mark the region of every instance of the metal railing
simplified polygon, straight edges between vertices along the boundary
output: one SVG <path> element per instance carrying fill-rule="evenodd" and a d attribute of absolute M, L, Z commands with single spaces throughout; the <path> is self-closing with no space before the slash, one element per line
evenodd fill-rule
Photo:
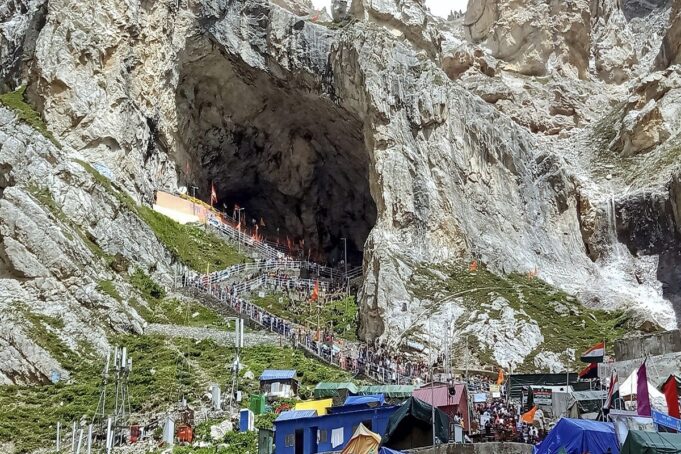
<path fill-rule="evenodd" d="M 367 350 L 367 346 L 352 348 L 352 343 L 346 342 L 344 346 L 333 342 L 322 342 L 317 340 L 313 330 L 279 317 L 252 303 L 226 290 L 221 285 L 212 285 L 204 279 L 183 277 L 182 282 L 183 287 L 195 289 L 208 294 L 229 306 L 233 310 L 264 328 L 284 336 L 294 347 L 303 349 L 319 359 L 356 375 L 361 373 L 380 383 L 395 384 L 411 384 L 421 378 L 401 373 L 393 368 L 386 368 L 368 361 L 359 354 L 362 349 Z M 262 276 L 258 279 L 238 284 L 242 290 L 250 286 L 257 285 L 256 281 L 262 282 Z"/>

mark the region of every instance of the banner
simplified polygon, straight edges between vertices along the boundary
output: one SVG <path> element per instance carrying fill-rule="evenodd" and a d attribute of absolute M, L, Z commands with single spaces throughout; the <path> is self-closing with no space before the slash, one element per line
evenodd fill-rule
<path fill-rule="evenodd" d="M 500 385 L 492 384 L 490 384 L 489 388 L 491 393 L 500 392 Z"/>
<path fill-rule="evenodd" d="M 650 417 L 637 416 L 636 412 L 632 412 L 621 410 L 611 410 L 609 416 L 614 424 L 616 434 L 620 445 L 623 445 L 630 430 L 639 430 L 649 432 L 657 432 L 656 425 Z"/>
<path fill-rule="evenodd" d="M 659 425 L 667 428 L 676 430 L 677 432 L 681 432 L 681 420 L 655 410 L 652 410 L 652 416 L 653 422 Z"/>

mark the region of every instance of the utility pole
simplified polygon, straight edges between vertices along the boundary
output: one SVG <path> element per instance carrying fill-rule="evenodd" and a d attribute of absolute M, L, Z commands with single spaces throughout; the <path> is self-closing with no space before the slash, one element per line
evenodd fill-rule
<path fill-rule="evenodd" d="M 349 294 L 349 284 L 348 271 L 347 250 L 347 238 L 343 237 L 342 240 L 344 243 L 344 271 L 346 283 L 346 293 Z M 347 300 L 346 302 L 346 313 L 347 311 Z"/>
<path fill-rule="evenodd" d="M 432 335 L 429 339 L 429 356 L 431 391 L 431 412 L 432 434 L 432 446 L 435 446 L 436 442 L 435 406 L 434 393 L 434 372 L 432 356 Z M 432 334 L 430 316 L 428 322 L 428 331 Z"/>

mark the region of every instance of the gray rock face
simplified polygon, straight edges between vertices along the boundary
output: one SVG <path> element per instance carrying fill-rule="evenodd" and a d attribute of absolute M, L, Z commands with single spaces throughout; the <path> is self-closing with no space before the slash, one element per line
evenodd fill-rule
<path fill-rule="evenodd" d="M 147 267 L 157 262 L 158 275 L 168 274 L 170 259 L 141 223 L 127 214 L 68 159 L 77 156 L 107 165 L 115 182 L 146 201 L 155 189 L 194 185 L 205 199 L 214 181 L 221 204 L 245 204 L 252 214 L 329 260 L 339 259 L 341 237 L 357 259 L 362 248 L 365 279 L 361 292 L 360 333 L 364 338 L 406 339 L 414 324 L 424 328 L 427 314 L 442 321 L 438 301 L 421 300 L 408 285 L 419 265 L 480 260 L 497 272 L 531 272 L 597 307 L 637 309 L 666 328 L 678 324 L 672 305 L 678 298 L 678 257 L 670 246 L 679 231 L 679 194 L 674 145 L 678 133 L 676 87 L 671 71 L 662 75 L 669 89 L 657 91 L 660 84 L 646 78 L 663 41 L 669 8 L 661 4 L 647 9 L 630 2 L 471 0 L 464 22 L 444 23 L 430 16 L 418 0 L 354 0 L 347 11 L 352 18 L 330 28 L 299 16 L 307 6 L 261 0 L 202 0 L 188 3 L 109 0 L 79 3 L 54 0 L 37 39 L 32 64 L 23 69 L 30 81 L 29 94 L 66 150 L 52 157 L 33 158 L 38 152 L 58 153 L 48 143 L 31 149 L 32 139 L 13 140 L 16 123 L 5 119 L 3 149 L 11 171 L 2 170 L 3 193 L 0 208 L 20 222 L 2 220 L 4 269 L 13 285 L 53 279 L 59 295 L 72 293 L 72 310 L 86 311 L 97 279 L 110 276 L 96 261 L 77 237 L 69 248 L 71 222 L 88 231 L 109 254 L 118 252 Z M 538 325 L 500 308 L 497 318 L 473 320 L 486 337 L 529 335 L 536 351 L 545 337 Z M 70 221 L 64 224 L 25 190 L 32 183 L 44 185 Z M 498 361 L 517 362 L 531 353 L 526 344 L 489 343 Z M 138 317 L 119 315 L 125 306 L 98 294 L 96 300 L 118 324 L 139 323 Z M 553 367 L 570 352 L 537 356 L 537 367 Z M 35 218 L 53 225 L 58 234 L 41 236 Z M 666 33 L 665 61 L 671 62 L 676 38 Z M 469 318 L 459 301 L 444 306 Z M 9 161 L 17 155 L 29 159 L 23 167 Z M 38 251 L 40 241 L 50 241 L 51 251 Z M 442 323 L 425 338 L 450 328 Z M 664 229 L 651 228 L 664 218 Z"/>

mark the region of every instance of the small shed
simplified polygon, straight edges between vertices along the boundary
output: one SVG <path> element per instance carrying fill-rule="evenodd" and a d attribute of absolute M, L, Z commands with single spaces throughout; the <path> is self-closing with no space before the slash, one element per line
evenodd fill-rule
<path fill-rule="evenodd" d="M 453 419 L 457 414 L 461 416 L 461 420 L 464 430 L 470 431 L 470 422 L 468 404 L 468 398 L 466 385 L 462 383 L 451 384 L 439 383 L 433 383 L 431 388 L 430 384 L 424 385 L 412 393 L 414 397 L 428 404 L 433 404 L 448 416 L 450 424 L 453 424 Z M 450 426 L 450 435 L 453 435 L 453 426 Z"/>
<path fill-rule="evenodd" d="M 260 384 L 260 391 L 269 401 L 277 398 L 288 398 L 295 397 L 298 393 L 298 382 L 296 379 L 296 370 L 280 370 L 266 369 L 259 378 Z"/>
<path fill-rule="evenodd" d="M 327 409 L 333 406 L 333 399 L 328 399 L 314 400 L 297 402 L 293 410 L 315 410 L 319 416 L 327 414 Z"/>

